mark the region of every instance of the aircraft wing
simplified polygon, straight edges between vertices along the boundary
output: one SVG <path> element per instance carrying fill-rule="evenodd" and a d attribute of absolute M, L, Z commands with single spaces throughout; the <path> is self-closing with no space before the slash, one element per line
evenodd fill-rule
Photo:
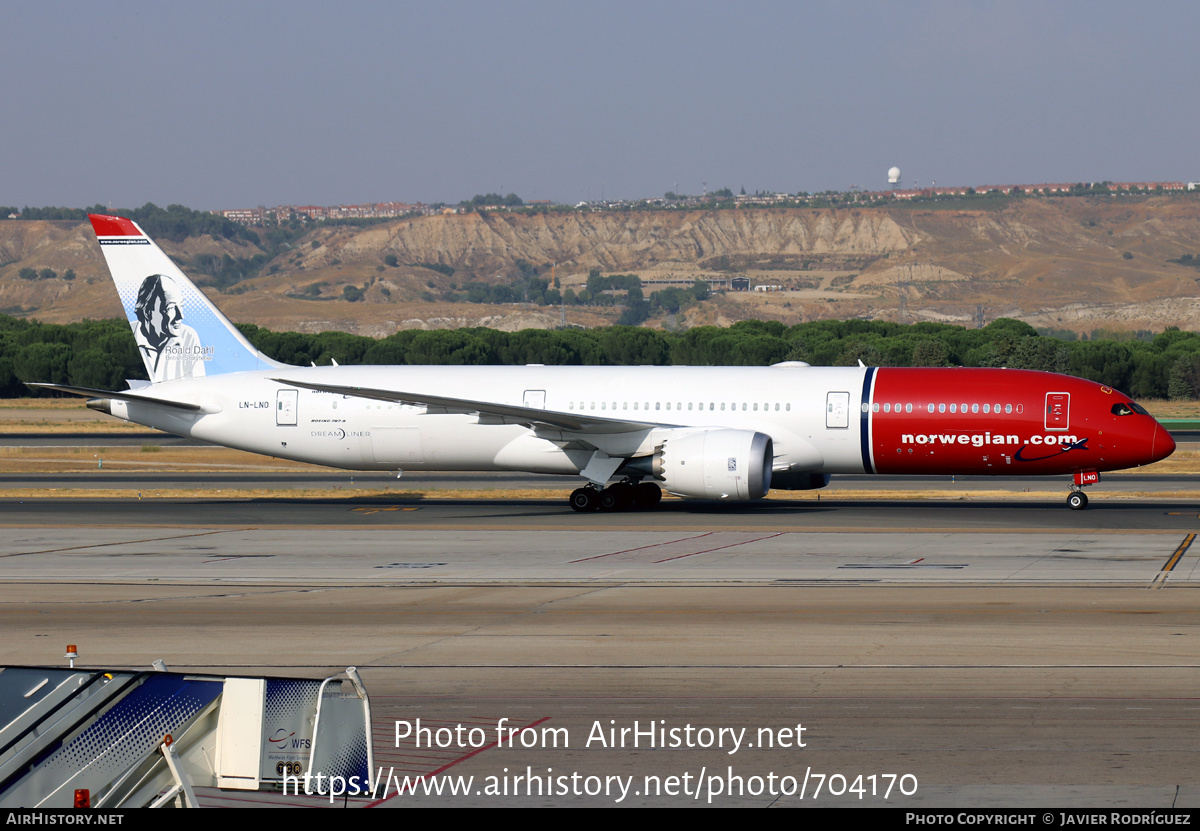
<path fill-rule="evenodd" d="M 27 382 L 27 386 L 49 389 L 90 398 L 106 398 L 127 401 L 139 401 L 194 412 L 201 411 L 201 407 L 195 404 L 170 400 L 128 392 L 109 391 L 97 389 L 56 384 Z"/>
<path fill-rule="evenodd" d="M 283 378 L 273 378 L 277 383 L 329 393 L 432 408 L 447 412 L 496 417 L 510 423 L 533 425 L 544 425 L 574 433 L 622 433 L 667 426 L 660 422 L 654 422 L 602 417 L 519 406 L 400 391 L 302 382 Z"/>

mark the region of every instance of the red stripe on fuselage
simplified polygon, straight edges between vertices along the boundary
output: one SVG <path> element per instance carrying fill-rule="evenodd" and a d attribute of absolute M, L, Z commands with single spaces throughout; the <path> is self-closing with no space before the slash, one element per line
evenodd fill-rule
<path fill-rule="evenodd" d="M 1147 464 L 1169 455 L 1153 445 L 1158 424 L 1151 417 L 1135 413 L 1118 417 L 1111 411 L 1114 404 L 1128 401 L 1128 397 L 1089 381 L 1051 373 L 1000 369 L 905 369 L 879 368 L 876 375 L 870 406 L 872 456 L 877 473 L 1022 475 L 1072 473 L 1083 470 L 1115 470 Z M 1055 393 L 1053 417 L 1047 418 L 1047 397 Z M 1069 410 L 1063 415 L 1063 395 L 1069 395 Z"/>

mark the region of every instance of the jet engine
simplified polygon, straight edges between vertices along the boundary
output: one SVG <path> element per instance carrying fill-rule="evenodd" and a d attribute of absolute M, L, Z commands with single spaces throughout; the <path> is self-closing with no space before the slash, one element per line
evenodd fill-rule
<path fill-rule="evenodd" d="M 687 497 L 730 500 L 746 500 L 762 498 L 771 487 L 773 447 L 771 437 L 757 432 L 728 429 L 709 429 L 666 440 L 653 458 L 654 476 L 663 481 L 668 492 Z"/>

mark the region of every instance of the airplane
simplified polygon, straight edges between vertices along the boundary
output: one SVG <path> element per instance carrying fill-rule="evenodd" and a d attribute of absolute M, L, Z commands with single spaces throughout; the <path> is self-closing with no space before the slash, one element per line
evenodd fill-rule
<path fill-rule="evenodd" d="M 816 367 L 792 360 L 768 367 L 448 366 L 289 366 L 258 351 L 134 222 L 118 216 L 89 215 L 151 381 L 128 381 L 129 390 L 111 391 L 56 384 L 32 385 L 88 397 L 88 407 L 149 427 L 255 453 L 351 470 L 428 471 L 519 471 L 581 477 L 587 482 L 572 492 L 568 503 L 577 512 L 653 508 L 665 490 L 677 496 L 722 501 L 756 501 L 769 491 L 823 488 L 835 474 L 1072 475 L 1068 507 L 1086 508 L 1084 488 L 1099 481 L 1101 472 L 1147 465 L 1173 453 L 1174 439 L 1142 407 L 1115 389 L 1076 377 L 1017 369 Z"/>

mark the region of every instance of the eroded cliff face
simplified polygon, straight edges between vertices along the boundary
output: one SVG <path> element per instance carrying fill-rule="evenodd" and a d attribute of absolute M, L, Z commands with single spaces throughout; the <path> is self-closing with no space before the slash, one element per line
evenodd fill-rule
<path fill-rule="evenodd" d="M 730 210 L 702 212 L 627 212 L 544 214 L 530 215 L 498 213 L 453 215 L 406 221 L 393 226 L 365 230 L 340 246 L 349 255 L 392 253 L 402 262 L 429 262 L 478 270 L 507 267 L 520 258 L 532 263 L 557 262 L 586 270 L 594 267 L 606 271 L 629 271 L 669 262 L 698 263 L 717 257 L 799 257 L 828 254 L 878 257 L 907 250 L 917 237 L 886 213 L 871 211 L 800 211 Z"/>
<path fill-rule="evenodd" d="M 687 322 L 730 322 L 741 318 L 779 319 L 789 323 L 826 317 L 969 321 L 980 309 L 987 319 L 1011 315 L 1042 325 L 1200 328 L 1200 271 L 1176 260 L 1188 253 L 1200 260 L 1200 198 L 1162 197 L 1146 199 L 1068 198 L 1018 200 L 1001 209 L 979 210 L 915 205 L 874 209 L 483 213 L 422 217 L 362 228 L 318 228 L 217 302 L 236 320 L 310 331 L 332 328 L 375 334 L 411 327 L 558 325 L 562 314 L 545 307 L 439 302 L 452 283 L 507 281 L 518 273 L 522 262 L 544 269 L 552 265 L 564 286 L 577 285 L 593 267 L 605 273 L 637 273 L 645 280 L 726 278 L 740 274 L 790 290 L 765 296 L 729 295 L 692 312 Z M 0 225 L 0 308 L 57 322 L 121 314 L 98 249 L 87 223 L 2 221 Z M 177 246 L 160 240 L 167 253 L 185 261 L 199 253 L 248 257 L 260 252 L 252 246 L 202 237 Z M 596 326 L 616 318 L 615 310 L 568 308 L 568 322 Z M 76 271 L 76 281 L 18 279 L 24 267 Z M 340 299 L 347 284 L 364 289 L 362 303 Z M 319 303 L 310 296 L 314 284 L 320 284 Z M 454 274 L 441 273 L 428 265 L 454 268 Z"/>

